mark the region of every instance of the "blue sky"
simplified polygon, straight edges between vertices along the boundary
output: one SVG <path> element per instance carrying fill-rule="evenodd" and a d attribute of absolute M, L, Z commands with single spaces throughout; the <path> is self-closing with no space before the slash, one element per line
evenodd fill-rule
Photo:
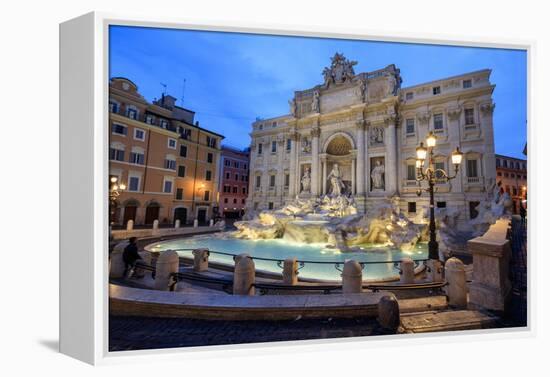
<path fill-rule="evenodd" d="M 110 77 L 123 76 L 135 82 L 141 94 L 149 101 L 160 96 L 163 90 L 161 83 L 166 84 L 168 93 L 178 98 L 178 104 L 194 111 L 201 126 L 226 136 L 225 144 L 241 148 L 248 146 L 251 123 L 258 117 L 267 118 L 288 113 L 288 102 L 294 91 L 310 88 L 322 82 L 321 72 L 335 52 L 343 52 L 348 59 L 359 61 L 355 68 L 356 73 L 376 70 L 393 63 L 400 69 L 404 87 L 459 74 L 487 68 L 492 69 L 491 80 L 496 86 L 494 93 L 495 110 L 494 118 L 496 153 L 523 158 L 522 152 L 526 137 L 526 105 L 527 59 L 526 52 L 517 50 L 478 48 L 314 38 L 277 36 L 116 26 L 110 29 Z M 185 78 L 184 104 L 181 103 Z"/>

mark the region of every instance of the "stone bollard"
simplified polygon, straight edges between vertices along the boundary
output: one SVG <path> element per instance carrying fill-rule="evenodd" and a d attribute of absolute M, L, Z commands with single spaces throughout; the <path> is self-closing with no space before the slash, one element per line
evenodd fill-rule
<path fill-rule="evenodd" d="M 209 221 L 209 225 L 211 228 L 214 224 L 214 221 L 215 220 L 211 219 Z"/>
<path fill-rule="evenodd" d="M 171 250 L 167 250 L 160 253 L 156 263 L 156 272 L 154 288 L 157 290 L 169 290 L 170 286 L 172 282 L 171 274 L 179 271 L 179 256 L 176 251 Z"/>
<path fill-rule="evenodd" d="M 443 263 L 439 260 L 429 260 L 427 263 L 428 269 L 429 269 L 428 273 L 428 277 L 429 281 L 434 282 L 442 282 L 443 280 Z"/>
<path fill-rule="evenodd" d="M 296 285 L 298 281 L 298 271 L 297 262 L 296 258 L 289 258 L 284 260 L 283 269 L 283 281 L 285 284 L 292 285 Z"/>
<path fill-rule="evenodd" d="M 110 276 L 112 278 L 123 278 L 125 269 L 125 264 L 123 260 L 123 252 L 125 248 L 129 243 L 128 241 L 122 241 L 116 245 L 110 255 L 111 259 Z"/>
<path fill-rule="evenodd" d="M 192 253 L 194 257 L 194 261 L 193 270 L 197 272 L 207 271 L 208 267 L 209 249 L 195 249 Z"/>
<path fill-rule="evenodd" d="M 255 265 L 253 261 L 248 254 L 240 254 L 235 257 L 234 277 L 233 282 L 233 295 L 255 295 L 255 289 L 253 285 L 255 281 Z"/>
<path fill-rule="evenodd" d="M 388 294 L 387 296 L 383 296 L 380 300 L 378 304 L 378 317 L 377 319 L 382 328 L 395 333 L 399 327 L 400 323 L 400 314 L 398 302 L 394 294 Z"/>
<path fill-rule="evenodd" d="M 342 275 L 342 289 L 343 293 L 358 293 L 362 292 L 362 267 L 357 261 L 351 260 L 347 260 L 344 264 Z"/>
<path fill-rule="evenodd" d="M 128 220 L 126 228 L 127 231 L 132 231 L 134 226 L 134 221 L 132 220 Z"/>
<path fill-rule="evenodd" d="M 153 228 L 151 228 L 155 230 L 159 228 L 159 223 L 158 219 L 155 219 L 153 222 Z"/>
<path fill-rule="evenodd" d="M 144 265 L 151 266 L 152 256 L 150 252 L 146 251 L 142 251 L 137 253 L 141 256 L 142 260 L 140 260 L 134 271 L 134 277 L 145 277 L 150 278 L 152 274 L 152 271 L 141 269 L 139 267 L 139 263 L 146 264 Z"/>
<path fill-rule="evenodd" d="M 400 283 L 405 284 L 413 284 L 414 282 L 414 261 L 410 258 L 406 257 L 401 260 L 400 269 L 401 267 L 400 278 Z"/>
<path fill-rule="evenodd" d="M 447 293 L 449 302 L 449 306 L 459 308 L 465 308 L 467 305 L 467 296 L 466 275 L 463 262 L 457 258 L 453 257 L 448 259 L 445 265 L 445 274 L 448 285 L 447 288 Z"/>
<path fill-rule="evenodd" d="M 195 219 L 193 223 L 193 227 L 196 228 L 198 227 L 198 219 Z"/>
<path fill-rule="evenodd" d="M 181 225 L 180 219 L 176 219 L 175 221 L 174 228 L 180 228 L 180 223 Z"/>

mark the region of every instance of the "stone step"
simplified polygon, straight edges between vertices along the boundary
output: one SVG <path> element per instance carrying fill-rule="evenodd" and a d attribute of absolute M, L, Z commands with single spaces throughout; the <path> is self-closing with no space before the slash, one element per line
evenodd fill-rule
<path fill-rule="evenodd" d="M 446 296 L 431 296 L 427 297 L 415 298 L 402 299 L 398 299 L 399 308 L 401 314 L 411 313 L 415 313 L 429 311 L 437 311 L 446 310 L 448 307 L 447 299 Z"/>
<path fill-rule="evenodd" d="M 409 333 L 422 333 L 429 332 L 452 331 L 490 328 L 494 326 L 497 318 L 474 310 L 457 310 L 455 311 L 434 312 L 424 313 L 418 313 L 414 315 L 409 315 L 401 316 L 401 322 L 404 332 Z"/>

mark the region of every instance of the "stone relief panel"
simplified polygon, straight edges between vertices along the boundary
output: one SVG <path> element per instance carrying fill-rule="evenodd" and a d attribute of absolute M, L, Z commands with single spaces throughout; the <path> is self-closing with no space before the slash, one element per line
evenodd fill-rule
<path fill-rule="evenodd" d="M 369 135 L 370 145 L 373 146 L 379 146 L 384 144 L 384 128 L 382 127 L 374 127 L 369 130 Z"/>
<path fill-rule="evenodd" d="M 357 92 L 357 88 L 354 86 L 346 88 L 339 90 L 331 92 L 325 92 L 320 98 L 320 107 L 323 113 L 330 112 L 343 107 L 348 106 L 362 102 L 360 97 L 358 97 Z"/>

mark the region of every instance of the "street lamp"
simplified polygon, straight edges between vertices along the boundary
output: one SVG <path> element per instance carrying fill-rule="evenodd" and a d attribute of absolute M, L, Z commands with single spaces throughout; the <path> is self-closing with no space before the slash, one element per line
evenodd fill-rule
<path fill-rule="evenodd" d="M 121 193 L 126 189 L 126 185 L 118 182 L 118 177 L 114 176 L 110 178 L 109 197 L 110 216 L 110 220 L 112 220 L 116 211 L 117 204 L 117 200 Z M 112 221 L 109 222 L 112 224 Z"/>
<path fill-rule="evenodd" d="M 418 186 L 417 195 L 420 196 L 424 190 L 430 194 L 430 224 L 429 222 L 430 237 L 428 245 L 430 260 L 439 260 L 438 245 L 436 239 L 436 235 L 434 203 L 434 187 L 437 179 L 443 179 L 448 182 L 456 177 L 462 160 L 463 154 L 458 147 L 451 153 L 451 160 L 454 167 L 454 175 L 449 175 L 444 169 L 436 169 L 434 166 L 434 150 L 437 138 L 431 130 L 426 139 L 427 149 L 422 142 L 416 149 L 416 179 Z M 422 181 L 428 181 L 428 189 L 422 189 L 421 184 Z M 423 168 L 427 158 L 427 168 Z"/>

